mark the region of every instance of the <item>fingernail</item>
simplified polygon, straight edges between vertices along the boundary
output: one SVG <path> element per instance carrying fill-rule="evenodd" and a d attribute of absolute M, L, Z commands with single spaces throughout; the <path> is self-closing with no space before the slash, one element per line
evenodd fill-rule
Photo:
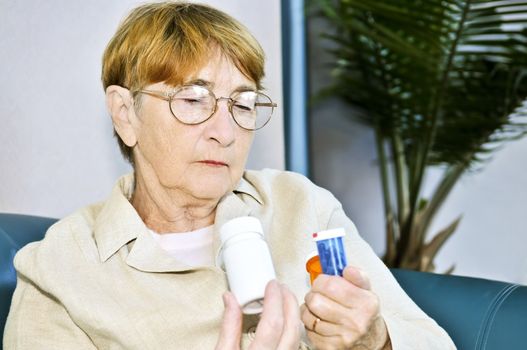
<path fill-rule="evenodd" d="M 275 279 L 274 279 L 270 281 L 269 284 L 271 288 L 278 289 L 280 288 L 280 286 L 279 282 Z"/>
<path fill-rule="evenodd" d="M 223 294 L 223 298 L 224 306 L 226 307 L 230 305 L 232 305 L 233 301 L 232 302 L 233 297 L 232 293 L 228 291 Z"/>

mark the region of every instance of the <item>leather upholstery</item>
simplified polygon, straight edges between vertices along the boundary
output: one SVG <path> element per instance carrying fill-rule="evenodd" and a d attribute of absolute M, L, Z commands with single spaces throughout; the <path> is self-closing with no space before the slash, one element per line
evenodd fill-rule
<path fill-rule="evenodd" d="M 405 290 L 419 306 L 440 324 L 450 335 L 459 349 L 495 350 L 527 348 L 525 343 L 527 328 L 527 287 L 508 283 L 474 278 L 418 272 L 398 269 L 391 269 L 394 275 Z M 14 214 L 0 213 L 0 328 L 2 335 L 16 280 L 16 275 L 13 267 L 12 260 L 17 250 L 29 242 L 41 239 L 48 227 L 54 223 L 56 219 Z"/>
<path fill-rule="evenodd" d="M 0 213 L 0 330 L 2 335 L 11 302 L 11 298 L 16 284 L 16 273 L 13 266 L 13 257 L 20 248 L 30 242 L 42 239 L 48 227 L 58 220 L 55 219 L 25 215 Z"/>
<path fill-rule="evenodd" d="M 475 278 L 418 272 L 406 270 L 392 269 L 394 275 L 410 297 L 429 315 L 448 332 L 459 349 L 493 350 L 514 349 L 527 349 L 526 339 L 527 325 L 527 287 L 514 284 Z"/>

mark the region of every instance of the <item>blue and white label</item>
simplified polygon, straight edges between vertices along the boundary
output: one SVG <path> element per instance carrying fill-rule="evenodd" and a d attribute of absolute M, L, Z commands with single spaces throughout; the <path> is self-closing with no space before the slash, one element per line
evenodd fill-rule
<path fill-rule="evenodd" d="M 329 275 L 335 275 L 342 276 L 344 268 L 347 266 L 347 261 L 344 248 L 343 239 L 345 232 L 341 227 L 340 229 L 334 229 L 318 232 L 313 234 L 313 239 L 316 243 L 322 269 L 323 273 Z"/>

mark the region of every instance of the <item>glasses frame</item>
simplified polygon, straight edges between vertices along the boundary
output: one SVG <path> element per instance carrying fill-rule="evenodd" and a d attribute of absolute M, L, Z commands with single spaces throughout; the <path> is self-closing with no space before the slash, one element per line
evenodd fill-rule
<path fill-rule="evenodd" d="M 218 109 L 218 102 L 221 100 L 226 100 L 229 112 L 236 124 L 242 129 L 250 131 L 255 131 L 264 127 L 271 120 L 274 110 L 277 106 L 268 95 L 265 94 L 260 91 L 253 91 L 268 98 L 272 102 L 264 103 L 255 103 L 256 106 L 272 107 L 268 120 L 264 124 L 257 128 L 252 129 L 244 127 L 237 121 L 232 109 L 236 96 L 247 91 L 234 92 L 228 97 L 216 97 L 214 93 L 208 88 L 202 85 L 190 84 L 180 86 L 169 92 L 156 90 L 141 89 L 133 92 L 132 94 L 141 93 L 164 100 L 168 102 L 170 111 L 174 118 L 183 124 L 188 125 L 198 125 L 203 123 L 210 119 L 215 114 Z M 214 108 L 208 117 L 201 121 L 194 123 L 183 122 L 181 119 L 177 117 L 172 108 L 172 100 L 176 94 L 185 88 L 191 87 L 196 86 L 207 90 L 215 101 Z"/>

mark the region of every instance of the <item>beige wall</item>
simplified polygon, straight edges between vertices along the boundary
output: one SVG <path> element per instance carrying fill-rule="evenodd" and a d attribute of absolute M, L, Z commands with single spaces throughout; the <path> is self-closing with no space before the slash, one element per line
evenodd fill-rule
<path fill-rule="evenodd" d="M 78 0 L 24 1 L 4 0 L 0 2 L 0 158 L 0 212 L 13 212 L 61 217 L 86 204 L 102 200 L 107 196 L 117 177 L 131 169 L 122 159 L 112 135 L 112 127 L 104 105 L 104 97 L 100 82 L 100 61 L 105 46 L 123 16 L 132 8 L 143 1 L 124 0 L 116 1 L 99 0 L 83 1 Z M 260 41 L 267 54 L 267 77 L 264 82 L 269 94 L 281 104 L 281 68 L 280 1 L 210 0 L 204 1 L 226 11 L 244 23 Z M 269 125 L 258 133 L 248 164 L 250 168 L 284 168 L 282 111 L 280 107 Z"/>

